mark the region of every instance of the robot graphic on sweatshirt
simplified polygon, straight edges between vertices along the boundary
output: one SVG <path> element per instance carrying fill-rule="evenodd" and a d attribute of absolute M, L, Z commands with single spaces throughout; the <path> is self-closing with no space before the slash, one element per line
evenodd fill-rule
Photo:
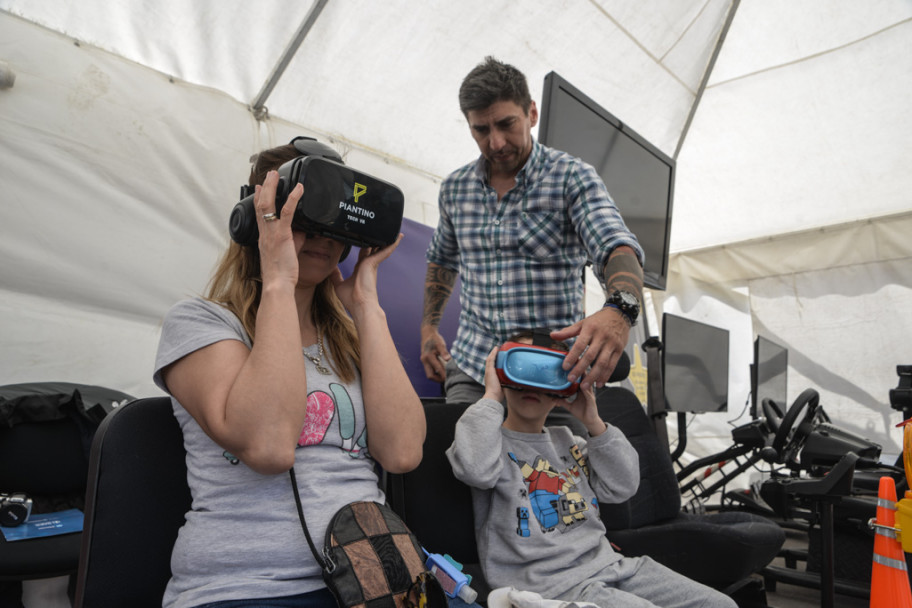
<path fill-rule="evenodd" d="M 584 498 L 576 489 L 581 467 L 579 459 L 575 458 L 577 465 L 562 473 L 558 472 L 547 460 L 537 456 L 532 464 L 518 459 L 512 452 L 508 454 L 512 461 L 519 467 L 527 488 L 531 509 L 543 532 L 549 532 L 557 528 L 563 531 L 575 523 L 585 520 L 588 506 Z M 520 520 L 517 532 L 520 536 L 529 536 L 527 521 L 529 512 L 522 508 L 517 511 Z"/>

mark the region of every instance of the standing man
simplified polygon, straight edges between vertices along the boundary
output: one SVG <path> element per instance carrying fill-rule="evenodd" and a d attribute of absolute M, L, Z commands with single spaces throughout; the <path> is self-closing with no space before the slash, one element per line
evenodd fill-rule
<path fill-rule="evenodd" d="M 538 112 L 524 76 L 517 68 L 488 57 L 465 77 L 459 91 L 460 106 L 482 156 L 449 175 L 441 185 L 439 197 L 439 222 L 427 251 L 428 261 L 421 332 L 422 362 L 428 378 L 444 383 L 448 403 L 473 403 L 484 394 L 485 356 L 517 330 L 548 327 L 554 340 L 576 339 L 563 365 L 571 380 L 582 378 L 582 390 L 606 384 L 628 340 L 629 329 L 637 321 L 643 289 L 643 250 L 625 224 L 595 168 L 568 154 L 542 145 L 533 139 L 531 129 L 537 124 Z M 438 328 L 445 307 L 459 274 L 461 278 L 461 314 L 451 356 Z M 584 267 L 590 262 L 606 294 L 606 307 L 584 318 Z"/>

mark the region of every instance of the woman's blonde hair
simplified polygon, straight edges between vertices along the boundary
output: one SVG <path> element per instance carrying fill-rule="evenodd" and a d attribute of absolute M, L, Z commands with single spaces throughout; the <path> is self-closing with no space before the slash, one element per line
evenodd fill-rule
<path fill-rule="evenodd" d="M 256 317 L 262 294 L 262 283 L 259 250 L 257 246 L 243 246 L 231 240 L 209 282 L 205 298 L 226 308 L 239 318 L 251 341 L 255 340 Z M 354 380 L 356 368 L 360 368 L 360 348 L 354 324 L 336 294 L 331 282 L 328 277 L 316 287 L 311 312 L 318 336 L 324 336 L 331 365 L 342 381 L 347 382 Z M 263 184 L 267 172 L 300 155 L 294 145 L 289 144 L 261 152 L 255 159 L 248 182 L 251 186 Z"/>

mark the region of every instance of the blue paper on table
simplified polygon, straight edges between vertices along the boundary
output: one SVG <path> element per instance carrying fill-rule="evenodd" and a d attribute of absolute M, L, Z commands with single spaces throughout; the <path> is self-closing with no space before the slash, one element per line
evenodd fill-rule
<path fill-rule="evenodd" d="M 33 514 L 24 524 L 14 527 L 8 527 L 0 526 L 1 531 L 7 542 L 38 538 L 73 533 L 82 531 L 84 518 L 82 511 L 76 508 L 57 512 L 38 514 Z"/>

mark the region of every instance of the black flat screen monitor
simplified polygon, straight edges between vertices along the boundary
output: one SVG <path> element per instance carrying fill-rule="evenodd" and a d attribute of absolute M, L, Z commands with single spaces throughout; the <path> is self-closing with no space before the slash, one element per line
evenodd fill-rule
<path fill-rule="evenodd" d="M 752 419 L 762 415 L 762 400 L 769 398 L 776 402 L 784 412 L 786 407 L 787 389 L 788 349 L 762 336 L 758 336 L 754 343 L 754 361 L 751 367 L 751 390 L 752 398 L 751 411 Z"/>
<path fill-rule="evenodd" d="M 713 412 L 723 412 L 727 410 L 729 365 L 729 331 L 700 322 L 665 313 L 662 324 L 662 336 L 663 350 L 662 367 L 666 406 L 669 411 L 694 413 Z"/>
<path fill-rule="evenodd" d="M 569 153 L 592 165 L 600 175 L 631 232 L 635 234 L 645 253 L 644 281 L 646 286 L 660 290 L 665 290 L 667 277 L 674 183 L 676 162 L 554 72 L 545 76 L 538 136 L 540 143 Z"/>

